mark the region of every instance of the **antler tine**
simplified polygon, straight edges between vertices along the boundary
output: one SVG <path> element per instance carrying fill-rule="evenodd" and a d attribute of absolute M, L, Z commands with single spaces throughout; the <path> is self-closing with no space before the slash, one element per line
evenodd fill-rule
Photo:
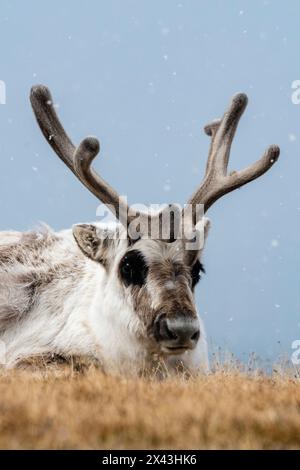
<path fill-rule="evenodd" d="M 211 165 L 213 170 L 220 175 L 226 175 L 231 145 L 236 131 L 239 120 L 247 105 L 248 99 L 246 95 L 241 93 L 234 96 L 228 110 L 225 112 L 223 117 L 214 131 L 212 129 L 212 139 L 210 153 Z"/>
<path fill-rule="evenodd" d="M 204 127 L 204 131 L 208 136 L 212 137 L 209 153 L 206 165 L 205 175 L 207 175 L 210 170 L 212 165 L 213 155 L 212 149 L 215 136 L 219 128 L 222 121 L 221 119 L 215 119 L 215 120 L 208 124 Z"/>
<path fill-rule="evenodd" d="M 125 227 L 128 223 L 125 218 L 128 217 L 130 222 L 131 212 L 127 205 L 113 188 L 104 181 L 91 166 L 92 162 L 98 153 L 100 149 L 99 141 L 93 137 L 88 137 L 82 141 L 76 150 L 73 157 L 75 174 L 86 187 L 107 206 L 113 206 L 114 210 L 113 211 L 116 216 Z"/>
<path fill-rule="evenodd" d="M 42 85 L 37 85 L 31 88 L 30 98 L 33 110 L 40 128 L 46 139 L 56 153 L 60 158 L 86 187 L 102 202 L 108 206 L 122 223 L 126 226 L 125 217 L 129 210 L 127 204 L 121 200 L 117 192 L 91 168 L 91 163 L 99 152 L 100 146 L 99 141 L 94 137 L 88 137 L 83 140 L 77 148 L 75 147 L 62 126 L 55 110 L 51 94 L 48 88 Z"/>
<path fill-rule="evenodd" d="M 279 147 L 275 145 L 270 146 L 263 155 L 262 158 L 247 168 L 236 172 L 232 172 L 228 175 L 227 170 L 231 146 L 240 118 L 246 107 L 248 100 L 246 94 L 237 94 L 233 99 L 229 108 L 225 113 L 222 119 L 214 121 L 203 128 L 207 135 L 211 136 L 211 143 L 204 180 L 188 202 L 190 204 L 203 204 L 205 213 L 210 208 L 215 201 L 227 193 L 244 185 L 257 178 L 270 169 L 273 164 L 277 161 L 280 151 Z M 194 223 L 196 223 L 196 211 L 193 211 L 194 217 Z"/>
<path fill-rule="evenodd" d="M 44 136 L 53 149 L 66 165 L 74 172 L 73 163 L 73 156 L 76 149 L 74 145 L 66 133 L 60 122 L 55 110 L 50 90 L 46 86 L 40 85 L 36 85 L 31 88 L 30 99 L 34 113 L 40 128 Z"/>
<path fill-rule="evenodd" d="M 206 135 L 214 137 L 221 123 L 221 119 L 215 119 L 215 120 L 208 124 L 204 127 L 204 131 L 206 134 Z"/>

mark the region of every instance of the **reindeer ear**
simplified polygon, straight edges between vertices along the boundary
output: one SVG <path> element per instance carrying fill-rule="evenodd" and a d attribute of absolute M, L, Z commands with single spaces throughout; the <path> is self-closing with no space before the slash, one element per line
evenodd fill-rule
<path fill-rule="evenodd" d="M 109 258 L 110 253 L 114 245 L 114 233 L 107 229 L 103 228 L 103 229 L 91 224 L 81 224 L 73 226 L 73 235 L 79 247 L 84 254 L 93 260 L 101 263 L 105 265 Z"/>

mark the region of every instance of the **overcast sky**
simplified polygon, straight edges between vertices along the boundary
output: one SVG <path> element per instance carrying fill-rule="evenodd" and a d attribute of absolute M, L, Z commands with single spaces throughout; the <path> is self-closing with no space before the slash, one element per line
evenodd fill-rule
<path fill-rule="evenodd" d="M 298 289 L 300 209 L 299 179 L 300 167 L 300 105 L 291 103 L 292 81 L 300 79 L 299 54 L 300 45 L 299 24 L 300 5 L 298 1 L 172 0 L 54 0 L 50 2 L 2 0 L 0 12 L 0 79 L 6 82 L 6 105 L 0 105 L 0 144 L 1 160 L 0 189 L 1 229 L 27 230 L 42 220 L 58 230 L 78 222 L 95 220 L 97 202 L 62 164 L 42 137 L 33 117 L 28 98 L 30 87 L 37 83 L 47 84 L 51 89 L 64 125 L 76 143 L 89 134 L 96 134 L 101 142 L 101 152 L 95 167 L 122 194 L 127 194 L 130 202 L 158 203 L 171 202 L 184 203 L 200 181 L 208 151 L 209 139 L 201 130 L 207 122 L 222 115 L 233 94 L 239 91 L 247 92 L 249 103 L 232 147 L 231 169 L 243 167 L 257 159 L 269 144 L 277 143 L 281 148 L 281 159 L 265 176 L 220 200 L 209 212 L 212 226 L 204 258 L 207 273 L 197 291 L 199 309 L 205 321 L 211 345 L 224 347 L 244 358 L 253 350 L 265 358 L 291 353 L 291 341 L 300 338 L 300 298 Z"/>

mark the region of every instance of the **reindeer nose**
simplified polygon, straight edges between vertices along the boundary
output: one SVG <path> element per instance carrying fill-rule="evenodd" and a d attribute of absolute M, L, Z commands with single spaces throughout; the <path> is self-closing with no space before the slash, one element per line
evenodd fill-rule
<path fill-rule="evenodd" d="M 183 316 L 175 318 L 168 318 L 164 316 L 160 316 L 155 323 L 155 336 L 157 341 L 161 343 L 163 347 L 167 348 L 168 350 L 193 349 L 196 345 L 200 336 L 199 323 L 197 319 L 189 318 Z"/>

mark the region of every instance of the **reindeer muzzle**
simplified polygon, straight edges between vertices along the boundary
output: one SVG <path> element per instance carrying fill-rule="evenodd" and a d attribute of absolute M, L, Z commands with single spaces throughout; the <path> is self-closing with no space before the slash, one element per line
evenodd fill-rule
<path fill-rule="evenodd" d="M 200 337 L 199 319 L 192 318 L 182 315 L 173 318 L 169 318 L 164 315 L 160 315 L 156 320 L 154 326 L 154 335 L 156 340 L 160 345 L 162 351 L 171 354 L 179 354 L 187 350 L 191 350 L 195 348 Z"/>

